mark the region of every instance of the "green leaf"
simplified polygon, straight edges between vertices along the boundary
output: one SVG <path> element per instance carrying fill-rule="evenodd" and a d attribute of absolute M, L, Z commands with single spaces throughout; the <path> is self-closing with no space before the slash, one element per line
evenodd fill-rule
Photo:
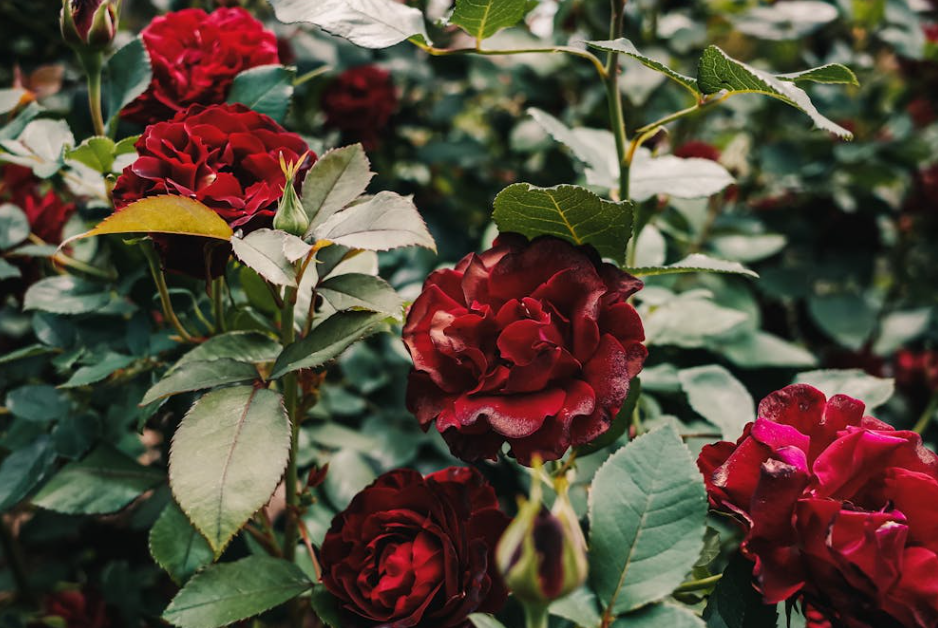
<path fill-rule="evenodd" d="M 66 151 L 66 158 L 77 161 L 91 168 L 99 173 L 108 174 L 112 172 L 116 154 L 116 143 L 107 136 L 94 136 L 86 139 L 78 146 Z"/>
<path fill-rule="evenodd" d="M 551 615 L 563 618 L 579 626 L 590 628 L 598 627 L 601 623 L 602 619 L 598 609 L 598 603 L 594 592 L 585 587 L 581 587 L 572 593 L 551 603 L 549 609 Z"/>
<path fill-rule="evenodd" d="M 929 306 L 915 309 L 891 312 L 883 316 L 879 322 L 879 332 L 873 347 L 873 351 L 876 355 L 888 356 L 906 344 L 920 337 L 929 327 L 932 316 L 932 310 Z"/>
<path fill-rule="evenodd" d="M 310 603 L 318 618 L 331 628 L 344 628 L 340 609 L 340 605 L 338 601 L 328 590 L 323 584 L 318 584 L 313 587 L 310 596 Z"/>
<path fill-rule="evenodd" d="M 175 502 L 170 500 L 149 533 L 149 549 L 154 561 L 164 569 L 177 584 L 185 583 L 194 573 L 213 562 L 214 554 L 206 539 L 195 529 Z"/>
<path fill-rule="evenodd" d="M 627 202 L 616 203 L 604 200 L 584 188 L 568 185 L 562 185 L 550 188 L 538 188 L 526 183 L 519 183 L 510 186 L 501 191 L 495 199 L 493 217 L 500 231 L 520 233 L 531 238 L 541 235 L 550 235 L 564 239 L 578 245 L 589 244 L 596 248 L 599 253 L 620 263 L 624 261 L 627 244 L 631 234 L 633 205 Z"/>
<path fill-rule="evenodd" d="M 0 258 L 0 281 L 7 279 L 19 277 L 21 276 L 21 272 L 19 268 L 4 259 Z"/>
<path fill-rule="evenodd" d="M 532 108 L 527 111 L 555 140 L 567 146 L 586 167 L 586 176 L 588 184 L 616 190 L 619 186 L 619 167 L 614 135 L 609 130 L 586 128 L 570 128 L 554 117 L 539 109 Z"/>
<path fill-rule="evenodd" d="M 269 117 L 282 124 L 288 111 L 294 91 L 293 83 L 296 73 L 296 68 L 277 65 L 264 65 L 246 70 L 238 74 L 233 81 L 227 100 L 228 103 L 241 103 L 252 109 Z"/>
<path fill-rule="evenodd" d="M 259 555 L 245 558 L 235 562 L 213 565 L 192 577 L 172 601 L 163 614 L 163 619 L 180 628 L 219 628 L 256 615 L 286 602 L 309 589 L 313 585 L 299 567 L 285 560 Z"/>
<path fill-rule="evenodd" d="M 9 391 L 6 396 L 5 405 L 8 411 L 16 418 L 29 421 L 42 423 L 54 421 L 68 415 L 71 410 L 71 405 L 67 396 L 49 385 L 40 384 L 38 385 L 25 385 Z"/>
<path fill-rule="evenodd" d="M 254 513 L 268 501 L 277 486 L 286 465 L 290 443 L 290 424 L 279 393 L 246 385 L 209 392 L 196 402 L 183 419 L 174 436 L 170 456 L 170 484 L 177 501 L 192 522 L 204 534 L 218 557 L 234 535 Z"/>
<path fill-rule="evenodd" d="M 784 235 L 776 234 L 727 234 L 711 237 L 708 245 L 716 254 L 724 259 L 746 263 L 757 262 L 772 256 L 783 250 L 787 243 L 787 239 Z"/>
<path fill-rule="evenodd" d="M 70 463 L 60 470 L 35 496 L 32 501 L 37 506 L 65 514 L 109 514 L 121 510 L 146 491 L 155 487 L 165 479 L 161 470 L 143 466 L 110 445 L 101 445 L 80 461 Z"/>
<path fill-rule="evenodd" d="M 746 275 L 758 279 L 758 274 L 739 263 L 712 258 L 702 254 L 692 254 L 678 262 L 666 266 L 625 269 L 631 274 L 638 276 L 651 276 L 700 272 L 711 272 Z"/>
<path fill-rule="evenodd" d="M 815 0 L 793 0 L 768 6 L 757 6 L 752 8 L 735 21 L 736 29 L 745 34 L 765 40 L 776 41 L 790 41 L 805 37 L 813 33 L 823 26 L 837 19 L 838 11 L 836 7 L 826 2 Z"/>
<path fill-rule="evenodd" d="M 281 351 L 281 345 L 276 340 L 265 334 L 254 331 L 234 331 L 212 337 L 182 356 L 170 370 L 172 372 L 187 364 L 225 359 L 253 364 L 274 361 Z"/>
<path fill-rule="evenodd" d="M 472 613 L 467 617 L 475 628 L 505 628 L 505 626 L 496 618 L 491 614 L 479 613 Z"/>
<path fill-rule="evenodd" d="M 778 613 L 776 606 L 764 604 L 753 583 L 753 563 L 741 555 L 737 553 L 730 561 L 714 591 L 710 596 L 703 614 L 707 628 L 762 628 L 775 626 Z"/>
<path fill-rule="evenodd" d="M 615 613 L 627 612 L 664 598 L 681 584 L 702 550 L 707 504 L 703 480 L 690 453 L 673 427 L 664 427 L 636 439 L 610 457 L 596 473 L 589 496 L 590 540 L 590 577 L 599 599 Z"/>
<path fill-rule="evenodd" d="M 613 624 L 613 628 L 705 628 L 706 624 L 694 612 L 687 608 L 667 603 L 653 605 L 622 617 Z M 767 624 L 763 628 L 771 626 Z"/>
<path fill-rule="evenodd" d="M 420 246 L 436 252 L 436 245 L 417 209 L 414 205 L 411 197 L 404 197 L 392 192 L 383 191 L 368 200 L 351 206 L 333 215 L 313 230 L 313 238 L 318 241 L 326 241 L 351 248 L 379 251 L 385 251 L 401 247 Z"/>
<path fill-rule="evenodd" d="M 0 206 L 0 251 L 7 250 L 21 243 L 27 239 L 31 230 L 28 218 L 21 208 L 9 203 L 5 203 Z"/>
<path fill-rule="evenodd" d="M 861 295 L 853 293 L 839 293 L 837 294 L 811 295 L 808 299 L 808 312 L 815 323 L 829 336 L 845 347 L 859 352 L 872 335 L 877 323 L 877 313 L 868 300 Z"/>
<path fill-rule="evenodd" d="M 729 334 L 737 332 L 748 322 L 749 317 L 745 312 L 717 305 L 702 295 L 690 293 L 674 298 L 659 306 L 644 317 L 647 344 L 672 345 L 685 348 L 701 348 L 707 346 L 709 342 L 722 342 Z"/>
<path fill-rule="evenodd" d="M 757 331 L 729 338 L 722 338 L 711 343 L 709 349 L 721 354 L 738 366 L 745 368 L 783 367 L 811 367 L 816 365 L 817 361 L 813 354 L 801 347 L 767 332 Z"/>
<path fill-rule="evenodd" d="M 807 81 L 825 84 L 847 84 L 859 87 L 859 82 L 854 72 L 845 66 L 838 64 L 828 64 L 815 68 L 795 73 L 775 75 L 780 80 L 796 82 Z"/>
<path fill-rule="evenodd" d="M 338 511 L 344 510 L 359 492 L 374 481 L 376 477 L 376 473 L 361 454 L 353 449 L 343 448 L 333 455 L 329 461 L 329 471 L 323 483 L 323 490 L 332 506 Z"/>
<path fill-rule="evenodd" d="M 687 395 L 691 407 L 706 420 L 720 428 L 724 439 L 735 441 L 742 432 L 745 425 L 755 419 L 755 403 L 743 384 L 738 381 L 728 370 L 719 365 L 708 365 L 699 367 L 679 370 L 678 377 L 681 385 Z"/>
<path fill-rule="evenodd" d="M 230 240 L 234 253 L 242 263 L 250 267 L 270 283 L 280 286 L 296 287 L 296 271 L 284 251 L 284 240 L 279 236 L 277 231 L 269 229 L 260 229 L 250 233 L 243 238 L 236 236 Z"/>
<path fill-rule="evenodd" d="M 429 43 L 423 15 L 420 11 L 391 0 L 322 0 L 312 3 L 307 0 L 271 0 L 277 19 L 287 23 L 303 22 L 313 24 L 334 35 L 342 37 L 361 47 L 375 49 L 386 48 L 412 38 L 416 40 Z"/>
<path fill-rule="evenodd" d="M 361 144 L 330 150 L 320 157 L 307 174 L 303 187 L 302 204 L 310 219 L 310 224 L 305 237 L 309 238 L 318 227 L 365 192 L 374 174 L 370 169 L 370 163 Z"/>
<path fill-rule="evenodd" d="M 47 436 L 41 436 L 27 446 L 16 450 L 6 457 L 0 465 L 0 512 L 5 512 L 20 502 L 38 485 L 43 481 L 53 469 L 56 455 L 52 442 Z"/>
<path fill-rule="evenodd" d="M 61 275 L 41 280 L 29 287 L 24 298 L 24 310 L 39 310 L 59 314 L 83 314 L 97 311 L 109 303 L 112 296 L 100 285 L 68 275 Z"/>
<path fill-rule="evenodd" d="M 167 397 L 184 392 L 190 392 L 229 384 L 249 382 L 260 378 L 257 369 L 252 364 L 231 359 L 222 358 L 208 361 L 189 361 L 183 365 L 170 371 L 156 384 L 147 391 L 140 404 L 142 406 Z"/>
<path fill-rule="evenodd" d="M 133 357 L 112 352 L 108 352 L 98 361 L 94 364 L 80 367 L 72 375 L 67 382 L 61 385 L 62 388 L 72 388 L 90 385 L 104 380 L 115 372 L 128 366 L 137 360 Z"/>
<path fill-rule="evenodd" d="M 183 196 L 165 195 L 144 198 L 128 205 L 111 215 L 89 231 L 66 240 L 61 247 L 76 239 L 107 234 L 154 233 L 198 236 L 228 241 L 234 235 L 231 228 L 217 213 L 200 202 Z"/>
<path fill-rule="evenodd" d="M 828 370 L 819 370 L 801 373 L 797 375 L 793 383 L 803 383 L 816 387 L 829 397 L 838 394 L 843 394 L 861 400 L 866 404 L 868 409 L 873 409 L 886 403 L 893 395 L 895 388 L 895 381 L 890 378 L 881 378 L 870 375 L 860 369 L 832 369 Z"/>
<path fill-rule="evenodd" d="M 489 38 L 500 30 L 516 25 L 525 16 L 526 0 L 456 0 L 455 9 L 450 19 L 450 23 L 457 25 L 478 41 Z"/>
<path fill-rule="evenodd" d="M 33 344 L 21 348 L 6 354 L 0 356 L 0 365 L 5 364 L 19 360 L 52 353 L 56 350 L 41 344 Z"/>
<path fill-rule="evenodd" d="M 782 101 L 806 113 L 818 127 L 846 139 L 852 139 L 852 133 L 823 116 L 817 110 L 806 93 L 789 80 L 784 80 L 731 58 L 717 46 L 709 46 L 704 51 L 698 64 L 698 86 L 703 94 L 715 94 L 726 90 L 729 95 L 751 93 L 762 94 Z"/>
<path fill-rule="evenodd" d="M 710 197 L 736 182 L 734 177 L 720 164 L 711 160 L 699 158 L 682 158 L 671 155 L 652 157 L 649 149 L 641 148 L 635 154 L 630 171 L 630 196 L 637 201 L 643 201 L 658 195 L 665 195 L 687 199 Z"/>
<path fill-rule="evenodd" d="M 137 37 L 118 50 L 107 62 L 105 68 L 104 98 L 107 115 L 110 120 L 109 127 L 114 125 L 116 117 L 120 110 L 145 92 L 151 82 L 152 74 L 150 59 L 141 38 Z"/>
<path fill-rule="evenodd" d="M 2 155 L 3 161 L 15 163 L 32 169 L 36 176 L 44 179 L 54 176 L 64 165 L 63 154 L 66 147 L 74 145 L 75 139 L 67 123 L 63 120 L 55 120 L 42 118 L 29 122 L 16 140 L 0 140 L 0 146 L 7 151 Z"/>
<path fill-rule="evenodd" d="M 318 367 L 335 358 L 357 341 L 375 332 L 385 318 L 383 314 L 364 311 L 347 311 L 334 314 L 312 330 L 309 335 L 284 349 L 283 353 L 279 356 L 274 366 L 271 378 L 276 379 L 290 372 L 300 369 Z"/>
<path fill-rule="evenodd" d="M 624 37 L 616 40 L 598 41 L 586 41 L 587 46 L 608 52 L 614 52 L 627 55 L 637 60 L 647 67 L 661 73 L 676 82 L 689 91 L 697 98 L 701 95 L 697 87 L 697 80 L 681 74 L 671 69 L 664 64 L 639 52 L 633 43 Z"/>
<path fill-rule="evenodd" d="M 385 314 L 400 320 L 404 302 L 391 285 L 379 277 L 357 273 L 349 273 L 332 277 L 320 284 L 317 292 L 337 310 L 364 310 Z"/>

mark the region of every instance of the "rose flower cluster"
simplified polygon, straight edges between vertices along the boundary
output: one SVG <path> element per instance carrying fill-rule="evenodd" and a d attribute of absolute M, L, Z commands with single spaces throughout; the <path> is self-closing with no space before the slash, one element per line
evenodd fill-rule
<path fill-rule="evenodd" d="M 792 385 L 769 396 L 760 403 L 758 416 L 736 443 L 722 442 L 704 448 L 697 463 L 705 477 L 712 508 L 733 515 L 745 531 L 742 552 L 755 561 L 755 575 L 766 604 L 799 598 L 833 627 L 854 628 L 934 628 L 938 621 L 938 456 L 924 447 L 918 433 L 896 430 L 864 413 L 864 403 L 841 394 L 828 399 L 819 391 L 807 385 Z"/>

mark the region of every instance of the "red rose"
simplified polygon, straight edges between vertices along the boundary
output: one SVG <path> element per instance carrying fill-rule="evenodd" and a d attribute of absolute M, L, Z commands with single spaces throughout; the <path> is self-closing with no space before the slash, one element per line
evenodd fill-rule
<path fill-rule="evenodd" d="M 673 150 L 675 156 L 682 158 L 700 158 L 715 161 L 719 161 L 721 154 L 717 148 L 710 144 L 700 141 L 690 141 Z"/>
<path fill-rule="evenodd" d="M 21 209 L 26 215 L 33 233 L 46 242 L 56 244 L 61 241 L 64 225 L 75 209 L 74 203 L 67 203 L 50 187 L 41 192 L 43 181 L 35 176 L 30 168 L 13 164 L 5 164 L 2 168 L 2 179 L 0 179 L 0 201 L 12 203 Z"/>
<path fill-rule="evenodd" d="M 468 255 L 452 270 L 440 270 L 431 274 L 409 312 L 402 336 L 414 361 L 407 392 L 408 405 L 425 430 L 434 422 L 456 456 L 469 461 L 496 456 L 506 441 L 519 461 L 527 465 L 536 453 L 546 460 L 559 459 L 570 446 L 586 444 L 608 430 L 628 393 L 631 379 L 640 373 L 646 354 L 642 321 L 627 299 L 642 287 L 641 281 L 602 261 L 592 247 L 577 247 L 560 239 L 544 237 L 529 243 L 522 235 L 504 234 L 485 253 Z"/>
<path fill-rule="evenodd" d="M 397 470 L 384 474 L 357 495 L 346 510 L 335 517 L 322 545 L 320 555 L 323 583 L 340 601 L 347 614 L 347 627 L 418 628 L 468 628 L 467 616 L 474 612 L 497 612 L 508 596 L 495 568 L 494 553 L 497 542 L 508 523 L 508 518 L 499 510 L 494 490 L 475 469 L 453 467 L 424 477 L 412 470 Z"/>
<path fill-rule="evenodd" d="M 107 615 L 104 601 L 97 595 L 87 595 L 81 591 L 73 590 L 68 590 L 55 593 L 46 597 L 44 601 L 44 610 L 46 616 L 64 620 L 64 625 L 68 628 L 108 628 L 110 624 Z"/>
<path fill-rule="evenodd" d="M 756 562 L 755 573 L 766 602 L 773 604 L 799 595 L 838 628 L 932 628 L 938 624 L 938 513 L 933 506 L 938 500 L 938 456 L 925 448 L 915 432 L 897 431 L 874 418 L 863 416 L 864 403 L 840 394 L 827 400 L 821 392 L 807 385 L 793 385 L 771 395 L 761 402 L 757 421 L 747 426 L 738 443 L 721 442 L 704 448 L 698 460 L 713 508 L 735 515 L 746 534 L 741 550 Z"/>
<path fill-rule="evenodd" d="M 200 9 L 186 9 L 156 18 L 140 33 L 151 60 L 153 78 L 147 91 L 122 110 L 122 117 L 145 124 L 167 120 L 193 104 L 211 105 L 225 102 L 235 76 L 245 70 L 259 66 L 279 63 L 276 37 L 243 8 L 220 8 L 209 14 Z"/>
<path fill-rule="evenodd" d="M 287 131 L 269 117 L 239 105 L 214 105 L 207 107 L 197 105 L 176 115 L 172 120 L 148 126 L 136 144 L 138 158 L 123 171 L 114 188 L 113 197 L 117 211 L 140 198 L 169 194 L 194 198 L 213 209 L 233 227 L 251 230 L 271 225 L 286 180 L 279 161 L 281 152 L 287 162 L 295 162 L 310 149 L 299 135 Z M 192 271 L 202 260 L 202 247 L 192 247 L 192 238 L 185 237 L 186 246 L 169 246 L 166 242 L 177 242 L 180 238 L 160 238 L 168 267 L 198 276 L 203 275 Z M 311 153 L 296 180 L 298 187 L 317 156 Z"/>
<path fill-rule="evenodd" d="M 379 134 L 388 122 L 397 107 L 397 96 L 395 87 L 388 72 L 376 66 L 363 66 L 346 70 L 336 78 L 327 89 L 322 99 L 322 107 L 326 115 L 327 125 L 339 129 L 353 139 L 361 142 L 368 150 L 377 147 Z"/>

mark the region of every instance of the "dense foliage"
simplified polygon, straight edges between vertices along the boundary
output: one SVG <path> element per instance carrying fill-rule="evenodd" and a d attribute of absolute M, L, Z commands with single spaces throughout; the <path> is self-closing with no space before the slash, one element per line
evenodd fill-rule
<path fill-rule="evenodd" d="M 924 0 L 3 0 L 0 14 L 0 627 L 94 628 L 264 626 L 354 628 L 765 628 L 938 628 L 938 246 L 938 5 Z"/>

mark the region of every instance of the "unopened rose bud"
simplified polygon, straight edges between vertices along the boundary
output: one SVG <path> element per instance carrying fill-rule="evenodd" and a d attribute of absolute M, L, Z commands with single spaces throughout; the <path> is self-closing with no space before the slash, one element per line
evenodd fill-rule
<path fill-rule="evenodd" d="M 300 237 L 304 236 L 309 224 L 309 218 L 295 189 L 294 182 L 297 173 L 305 161 L 308 153 L 301 156 L 296 163 L 287 164 L 282 153 L 280 157 L 280 163 L 286 179 L 283 192 L 273 223 L 274 228 Z"/>
<path fill-rule="evenodd" d="M 80 51 L 100 51 L 107 47 L 113 40 L 117 30 L 118 22 L 118 3 L 111 0 L 63 0 L 63 6 L 60 18 L 60 25 L 63 38 L 68 45 Z"/>
<path fill-rule="evenodd" d="M 530 500 L 523 500 L 517 516 L 503 534 L 496 551 L 496 561 L 509 588 L 525 605 L 545 607 L 552 601 L 565 596 L 577 589 L 585 582 L 588 572 L 585 540 L 577 517 L 569 501 L 566 484 L 563 479 L 553 509 L 549 511 L 541 504 L 541 490 L 539 484 L 535 479 Z"/>

